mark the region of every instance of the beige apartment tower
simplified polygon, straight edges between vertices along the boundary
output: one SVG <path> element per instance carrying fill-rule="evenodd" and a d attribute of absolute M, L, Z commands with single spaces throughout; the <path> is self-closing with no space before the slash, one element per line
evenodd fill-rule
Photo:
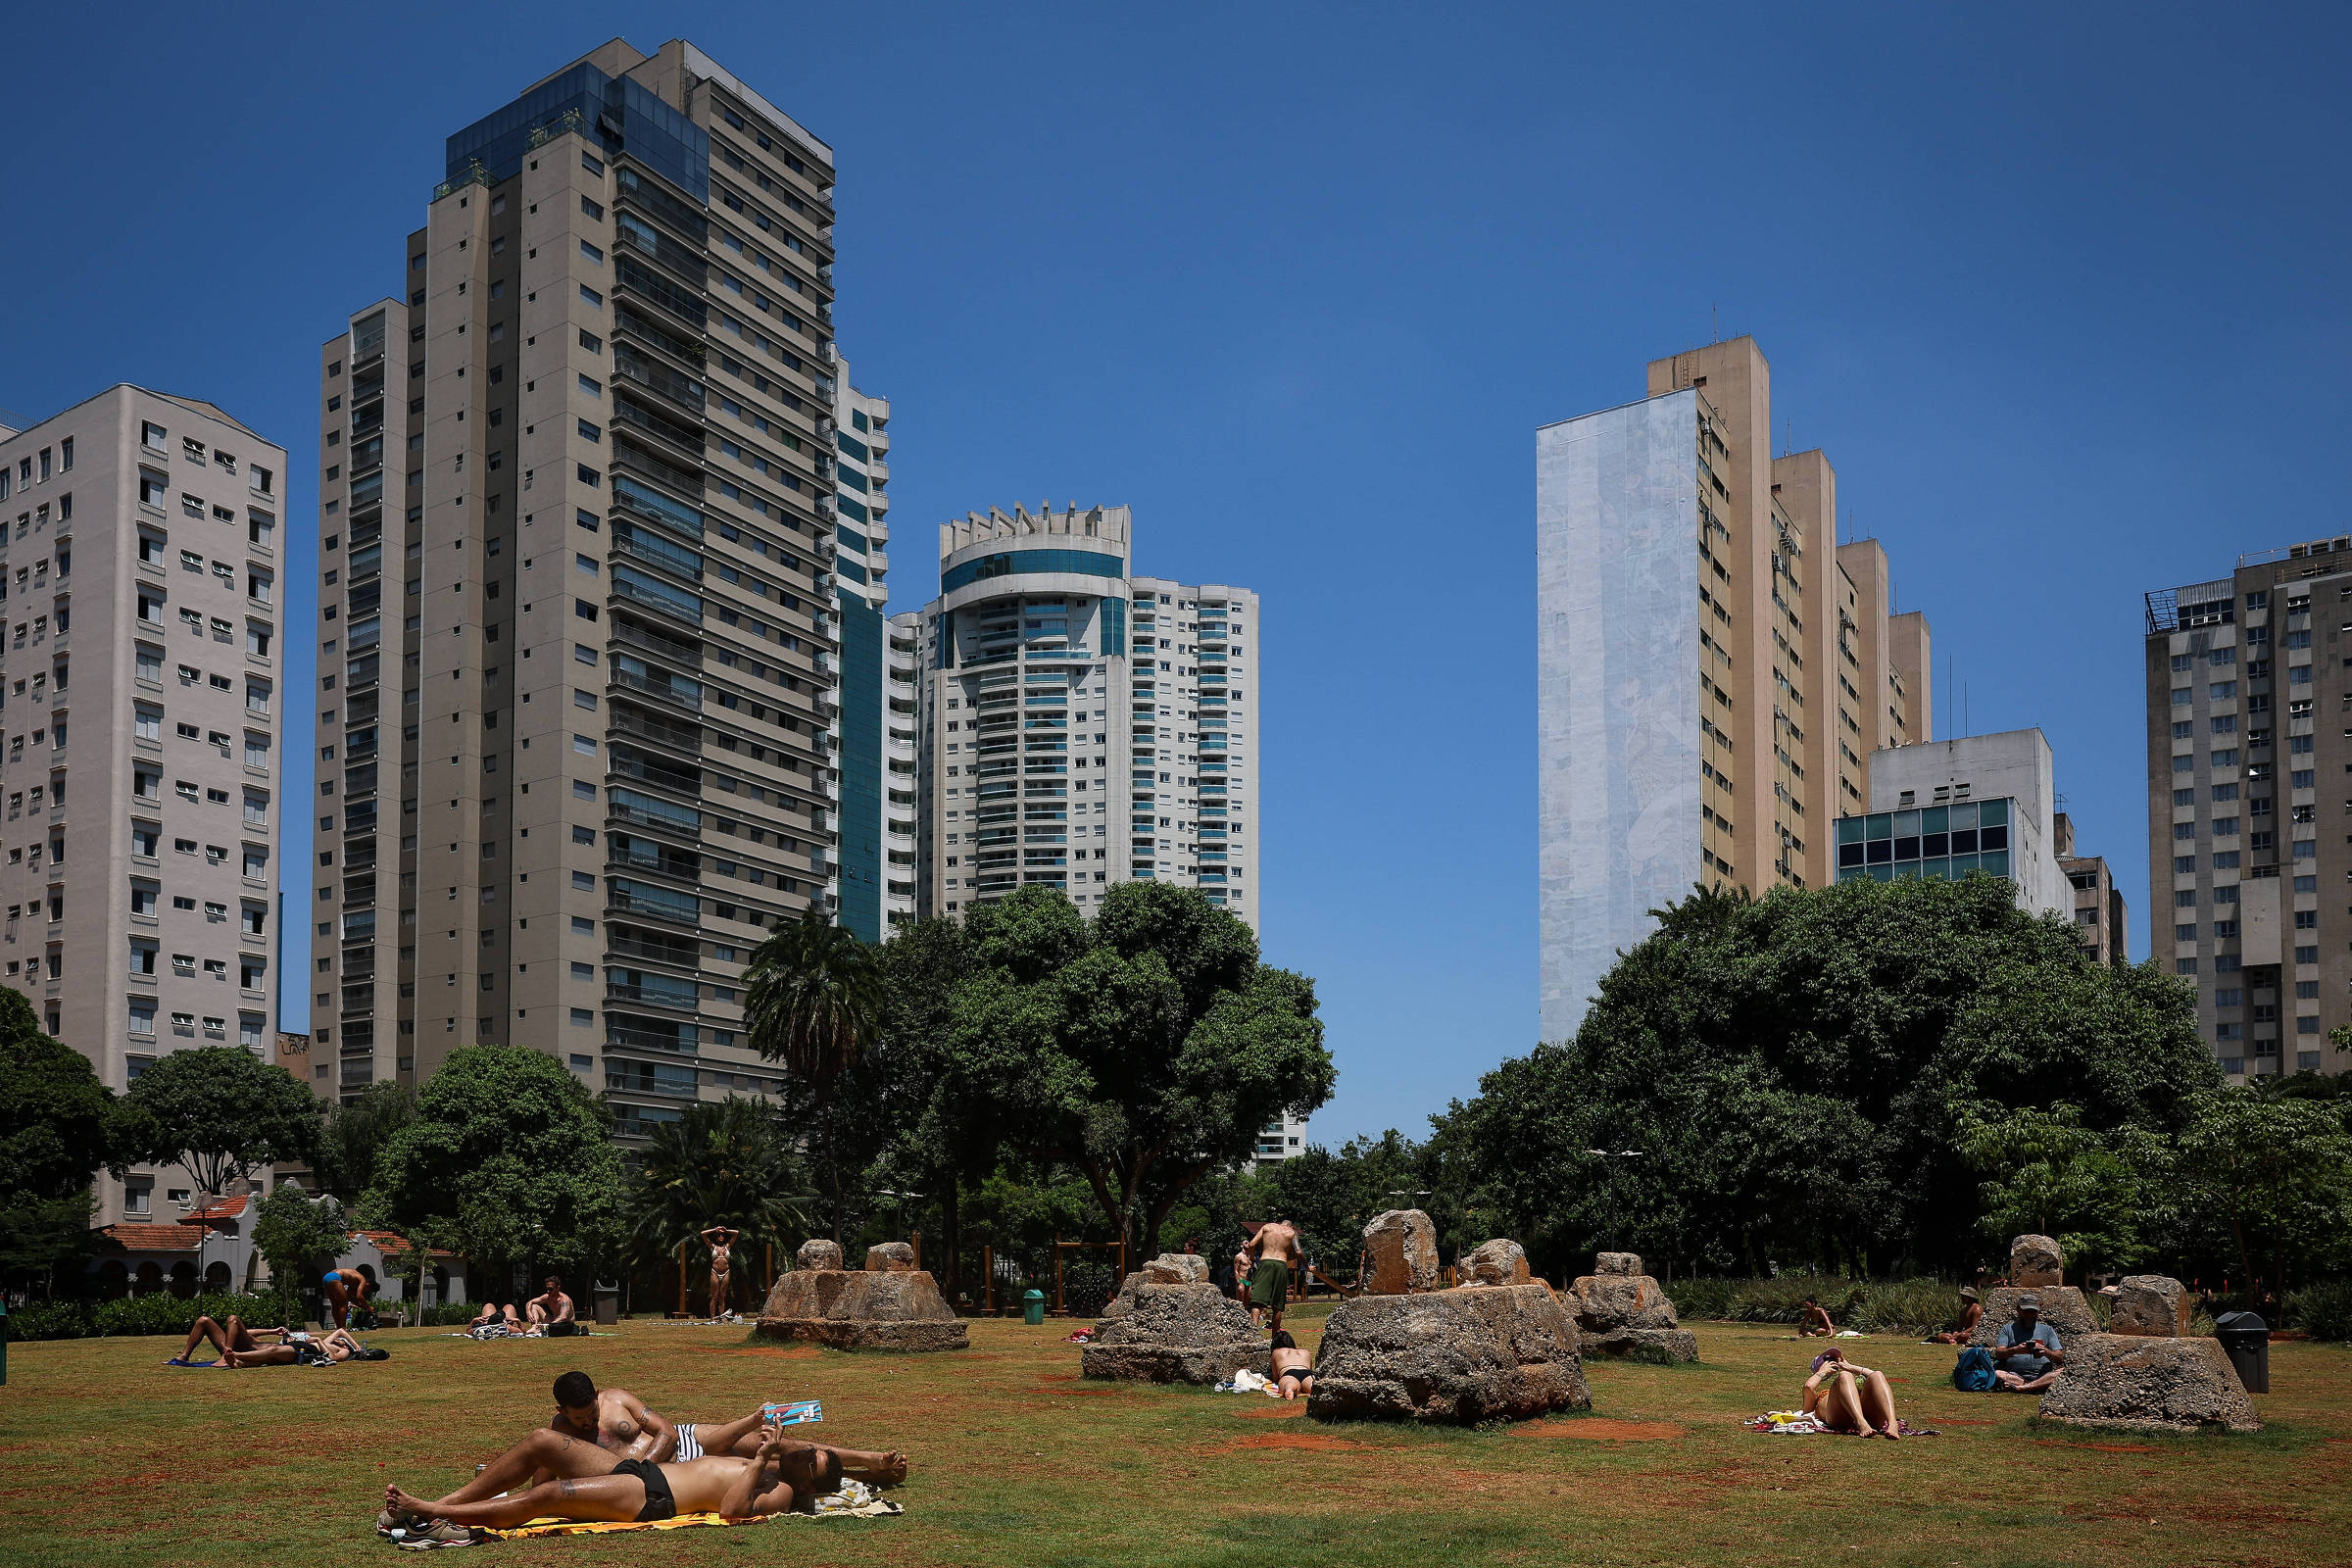
<path fill-rule="evenodd" d="M 1837 818 L 1866 808 L 1872 752 L 1931 738 L 1930 630 L 1919 612 L 1895 613 L 1890 566 L 1877 540 L 1838 543 L 1836 472 L 1820 450 L 1773 457 L 1770 368 L 1752 338 L 1738 338 L 1650 363 L 1645 399 L 1538 431 L 1542 974 L 1540 1008 L 1543 1039 L 1570 1037 L 1607 967 L 1654 926 L 1647 912 L 1702 884 L 1713 887 L 1824 886 L 1834 878 Z"/>
<path fill-rule="evenodd" d="M 396 263 L 401 289 L 355 314 L 320 352 L 319 764 L 311 945 L 314 1072 L 352 1092 L 376 1079 L 423 1080 L 461 1044 L 514 1043 L 556 1054 L 616 1105 L 624 1138 L 703 1098 L 777 1087 L 741 1032 L 742 966 L 764 931 L 812 905 L 833 907 L 839 806 L 832 293 L 832 155 L 826 145 L 692 44 L 674 39 L 650 56 L 614 39 L 449 139 L 446 177 Z"/>
<path fill-rule="evenodd" d="M 162 1054 L 192 1047 L 238 1045 L 269 1060 L 274 1048 L 277 920 L 273 858 L 279 801 L 278 522 L 285 453 L 210 403 L 122 384 L 22 431 L 0 427 L 0 792 L 7 804 L 0 951 L 6 984 L 26 996 L 48 1032 L 90 1058 L 102 1082 L 120 1093 Z M 124 1182 L 98 1173 L 99 1224 L 176 1219 L 198 1199 L 184 1170 L 135 1166 Z"/>

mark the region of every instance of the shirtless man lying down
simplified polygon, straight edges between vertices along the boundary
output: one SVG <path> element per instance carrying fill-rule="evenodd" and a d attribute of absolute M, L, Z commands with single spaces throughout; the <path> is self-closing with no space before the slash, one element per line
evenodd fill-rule
<path fill-rule="evenodd" d="M 439 1499 L 423 1499 L 395 1486 L 386 1488 L 387 1514 L 465 1527 L 510 1528 L 534 1519 L 651 1522 L 706 1511 L 740 1519 L 809 1507 L 815 1497 L 839 1489 L 840 1463 L 828 1450 L 808 1446 L 788 1449 L 780 1429 L 768 1429 L 753 1458 L 718 1456 L 662 1464 L 641 1459 L 617 1460 L 594 1446 L 545 1431 L 486 1469 L 461 1491 Z M 492 1483 L 493 1472 L 504 1470 L 507 1483 L 520 1478 L 509 1465 L 530 1465 L 536 1460 L 557 1471 L 557 1478 L 513 1495 L 466 1498 Z"/>

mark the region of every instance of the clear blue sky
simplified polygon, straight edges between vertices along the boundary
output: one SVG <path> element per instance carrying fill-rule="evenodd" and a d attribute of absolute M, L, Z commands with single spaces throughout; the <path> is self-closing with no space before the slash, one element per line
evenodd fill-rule
<path fill-rule="evenodd" d="M 1343 1078 L 1320 1138 L 1422 1121 L 1535 1034 L 1533 428 L 1640 395 L 1645 360 L 1736 331 L 1760 339 L 1796 445 L 1828 449 L 1855 524 L 1886 542 L 1903 605 L 1932 618 L 1939 683 L 1955 658 L 1976 729 L 2043 725 L 2085 848 L 2116 859 L 2144 955 L 2146 892 L 2139 593 L 2227 571 L 2238 552 L 2344 530 L 2346 14 L 2341 7 L 1607 8 L 866 6 L 421 6 L 386 18 L 343 7 L 20 8 L 9 25 L 7 243 L 0 246 L 0 404 L 38 417 L 124 378 L 210 398 L 294 451 L 288 650 L 307 657 L 317 346 L 355 306 L 397 287 L 401 237 L 420 222 L 446 135 L 608 37 L 690 36 L 838 149 L 840 340 L 861 385 L 893 397 L 897 609 L 927 598 L 931 524 L 970 509 L 1046 499 L 1132 505 L 1143 570 L 1261 591 L 1263 939 L 1269 959 L 1315 975 Z M 310 755 L 301 708 L 286 756 Z"/>

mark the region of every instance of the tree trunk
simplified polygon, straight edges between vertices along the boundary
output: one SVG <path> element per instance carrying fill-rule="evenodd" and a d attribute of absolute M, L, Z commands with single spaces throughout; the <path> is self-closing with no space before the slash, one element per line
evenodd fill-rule
<path fill-rule="evenodd" d="M 945 1292 L 950 1302 L 954 1303 L 960 1277 L 959 1249 L 959 1195 L 957 1179 L 951 1171 L 947 1176 L 941 1199 L 946 1257 L 944 1275 Z"/>

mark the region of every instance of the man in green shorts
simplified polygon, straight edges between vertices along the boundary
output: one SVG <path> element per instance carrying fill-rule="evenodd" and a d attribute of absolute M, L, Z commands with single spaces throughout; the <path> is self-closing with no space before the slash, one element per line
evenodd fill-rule
<path fill-rule="evenodd" d="M 1287 1217 L 1278 1217 L 1260 1227 L 1247 1249 L 1254 1260 L 1250 1279 L 1250 1296 L 1253 1322 L 1279 1331 L 1292 1274 L 1300 1265 L 1299 1236 Z"/>

